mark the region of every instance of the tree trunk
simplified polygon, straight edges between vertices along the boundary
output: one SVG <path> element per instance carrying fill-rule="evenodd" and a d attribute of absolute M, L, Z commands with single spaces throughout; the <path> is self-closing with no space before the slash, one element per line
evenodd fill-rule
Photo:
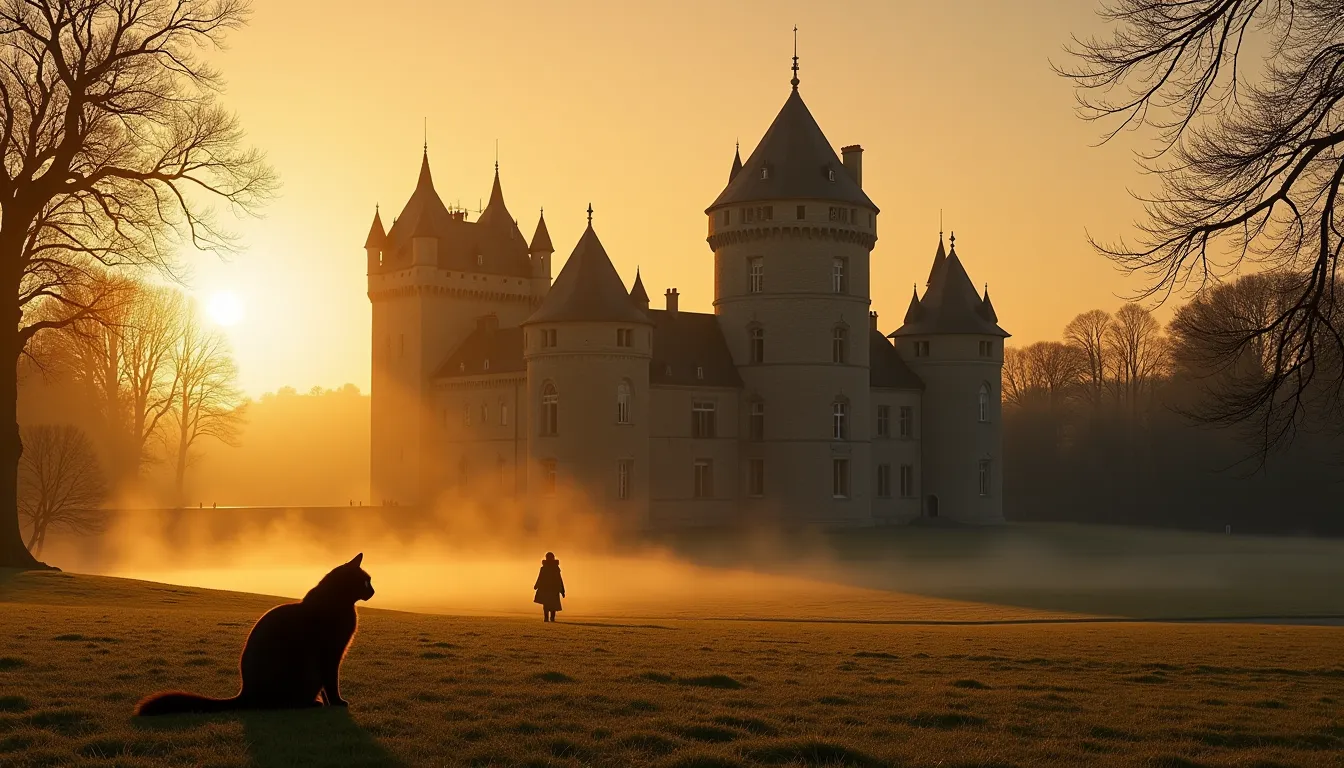
<path fill-rule="evenodd" d="M 20 353 L 20 340 L 17 328 L 21 312 L 14 306 L 15 316 L 12 325 L 0 335 L 0 429 L 0 568 L 47 569 L 51 567 L 38 561 L 25 546 L 19 525 L 17 500 L 19 463 L 22 452 L 22 445 L 17 416 L 18 387 L 17 382 L 17 366 Z M 6 297 L 9 302 L 17 302 L 17 287 L 12 287 Z"/>

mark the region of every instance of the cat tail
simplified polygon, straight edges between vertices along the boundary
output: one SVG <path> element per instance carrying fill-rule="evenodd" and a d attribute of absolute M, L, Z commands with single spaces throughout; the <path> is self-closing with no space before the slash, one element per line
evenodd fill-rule
<path fill-rule="evenodd" d="M 137 705 L 136 716 L 152 716 L 185 713 L 212 713 L 245 708 L 241 695 L 224 699 L 212 698 L 189 693 L 173 691 L 155 694 L 144 699 Z"/>

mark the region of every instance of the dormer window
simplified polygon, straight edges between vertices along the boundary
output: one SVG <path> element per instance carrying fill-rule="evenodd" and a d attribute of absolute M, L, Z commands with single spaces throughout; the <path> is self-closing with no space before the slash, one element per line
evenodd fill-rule
<path fill-rule="evenodd" d="M 483 371 L 489 371 L 490 367 L 490 361 L 488 358 L 483 361 Z"/>
<path fill-rule="evenodd" d="M 696 376 L 698 380 L 703 380 L 704 376 L 704 367 L 697 367 L 696 372 Z"/>
<path fill-rule="evenodd" d="M 769 180 L 769 167 L 762 167 L 761 172 L 761 180 Z"/>
<path fill-rule="evenodd" d="M 827 172 L 828 177 L 828 181 L 833 182 L 835 181 L 835 171 L 832 169 L 828 169 Z"/>
<path fill-rule="evenodd" d="M 483 266 L 484 258 L 483 254 L 477 254 L 476 259 L 477 266 Z"/>

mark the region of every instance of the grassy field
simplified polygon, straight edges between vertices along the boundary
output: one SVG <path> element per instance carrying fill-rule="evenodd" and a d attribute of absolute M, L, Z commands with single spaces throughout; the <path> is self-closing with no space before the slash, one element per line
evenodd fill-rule
<path fill-rule="evenodd" d="M 236 658 L 251 623 L 277 599 L 100 577 L 0 572 L 0 766 L 16 766 L 641 765 L 711 768 L 731 766 L 1154 766 L 1344 766 L 1344 628 L 1226 624 L 891 625 L 754 622 L 585 620 L 570 612 L 554 625 L 518 618 L 466 618 L 361 609 L 361 627 L 344 666 L 342 691 L 351 709 L 138 720 L 129 715 L 139 696 L 168 687 L 226 696 L 237 690 Z"/>

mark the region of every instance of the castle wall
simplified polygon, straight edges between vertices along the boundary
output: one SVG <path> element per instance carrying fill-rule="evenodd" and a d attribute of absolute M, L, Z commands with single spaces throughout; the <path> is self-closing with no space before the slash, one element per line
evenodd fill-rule
<path fill-rule="evenodd" d="M 435 382 L 432 401 L 437 412 L 436 427 L 428 431 L 433 435 L 431 487 L 440 498 L 466 498 L 499 499 L 520 497 L 526 486 L 526 465 L 528 424 L 525 410 L 527 383 L 523 374 L 503 374 Z"/>
<path fill-rule="evenodd" d="M 873 412 L 870 419 L 873 425 L 872 439 L 873 517 L 877 524 L 893 524 L 906 522 L 920 515 L 921 440 L 924 424 L 920 391 L 875 389 L 872 393 Z M 878 434 L 877 426 L 879 409 L 885 406 L 889 409 L 888 434 L 884 436 Z M 879 491 L 879 472 L 883 465 L 889 467 L 889 493 L 884 497 Z M 904 494 L 901 485 L 901 466 L 910 466 L 913 484 Z M 909 434 L 901 435 L 901 408 L 908 408 L 911 418 Z"/>
<path fill-rule="evenodd" d="M 653 389 L 650 459 L 657 470 L 650 489 L 650 520 L 654 527 L 670 527 L 736 524 L 739 520 L 737 501 L 742 497 L 745 481 L 738 459 L 740 433 L 739 390 L 732 388 L 662 386 Z M 714 437 L 695 437 L 694 424 L 696 403 L 714 404 Z M 711 478 L 710 487 L 697 496 L 696 462 L 707 462 Z"/>

